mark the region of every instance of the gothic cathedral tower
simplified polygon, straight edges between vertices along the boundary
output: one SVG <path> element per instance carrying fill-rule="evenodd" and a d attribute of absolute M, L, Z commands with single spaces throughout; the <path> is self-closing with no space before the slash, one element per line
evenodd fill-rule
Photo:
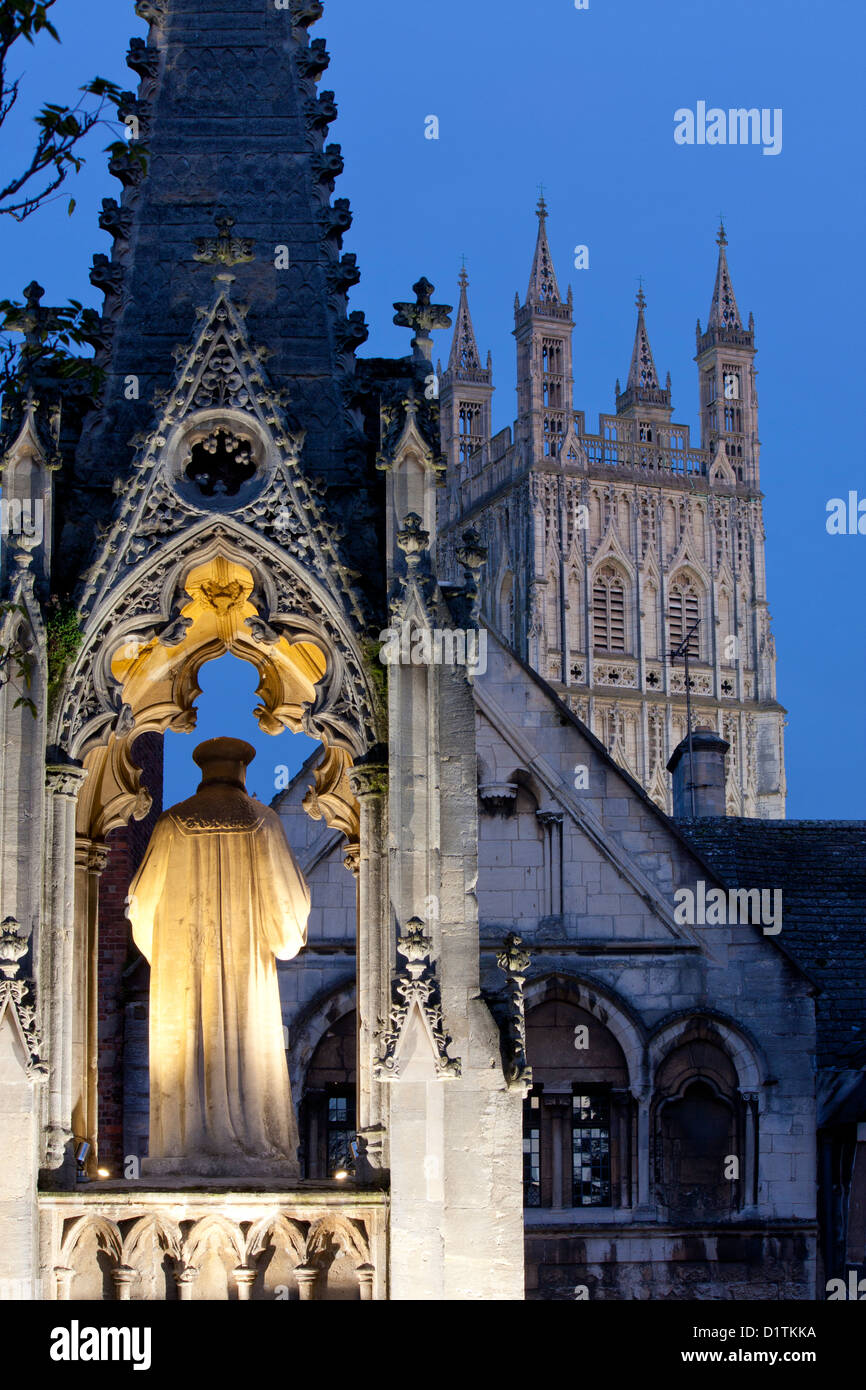
<path fill-rule="evenodd" d="M 777 819 L 785 815 L 784 710 L 776 700 L 775 657 L 766 593 L 753 318 L 744 328 L 731 281 L 724 228 L 720 228 L 717 274 L 706 332 L 697 332 L 702 447 L 693 446 L 688 425 L 673 423 L 670 374 L 661 385 L 650 344 L 643 290 L 638 294 L 635 342 L 624 391 L 617 381 L 615 414 L 601 414 L 598 434 L 588 433 L 585 412 L 573 409 L 573 296 L 561 296 L 547 234 L 547 208 L 542 198 L 536 248 L 526 300 L 515 300 L 518 415 L 514 428 L 491 433 L 492 371 L 482 371 L 463 278 L 454 347 L 442 384 L 443 449 L 449 462 L 443 506 L 443 559 L 449 564 L 464 527 L 477 524 L 489 549 L 484 602 L 485 619 L 541 674 L 660 806 L 672 810 L 667 761 L 687 731 L 685 655 L 688 651 L 693 726 L 713 727 L 727 742 L 727 814 Z"/>

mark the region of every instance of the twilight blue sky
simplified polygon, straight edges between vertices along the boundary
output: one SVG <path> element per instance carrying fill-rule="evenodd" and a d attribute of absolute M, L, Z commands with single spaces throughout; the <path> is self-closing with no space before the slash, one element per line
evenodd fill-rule
<path fill-rule="evenodd" d="M 525 293 L 535 235 L 538 184 L 545 184 L 551 241 L 561 285 L 575 288 L 575 402 L 594 428 L 598 411 L 613 409 L 614 380 L 626 376 L 633 338 L 637 277 L 644 276 L 650 335 L 659 372 L 672 372 L 676 419 L 698 428 L 694 320 L 707 318 L 714 274 L 719 211 L 726 216 L 731 267 L 740 310 L 756 316 L 769 595 L 778 649 L 779 698 L 788 707 L 787 754 L 790 817 L 856 818 L 866 815 L 866 647 L 863 612 L 866 536 L 827 536 L 827 499 L 866 489 L 863 443 L 848 423 L 862 403 L 864 296 L 864 54 L 866 13 L 861 0 L 656 0 L 592 0 L 583 12 L 570 0 L 377 1 L 374 20 L 361 0 L 326 0 L 325 17 L 313 32 L 326 38 L 333 62 L 321 85 L 335 90 L 341 114 L 329 137 L 342 143 L 347 166 L 336 193 L 350 198 L 356 219 L 345 248 L 357 252 L 363 277 L 351 305 L 365 310 L 372 332 L 363 354 L 403 354 L 409 336 L 392 325 L 392 306 L 422 273 L 436 283 L 437 299 L 456 302 L 456 278 L 465 253 L 478 343 L 494 351 L 496 429 L 514 418 L 513 292 Z M 104 132 L 74 188 L 78 209 L 68 218 L 65 199 L 21 225 L 0 224 L 1 295 L 15 296 L 35 274 L 54 303 L 72 296 L 100 304 L 86 277 L 93 252 L 111 248 L 95 221 L 102 197 L 119 193 L 101 154 Z M 54 13 L 64 41 L 15 54 L 28 76 L 12 136 L 23 141 L 36 99 L 66 97 L 95 71 L 131 87 L 136 81 L 123 62 L 127 38 L 146 31 L 129 0 L 61 0 Z M 204 673 L 200 736 L 223 732 L 249 737 L 262 749 L 250 783 L 262 798 L 272 796 L 273 766 L 297 761 L 291 739 L 260 736 L 251 718 L 253 674 L 227 659 Z M 783 150 L 774 158 L 755 147 L 679 147 L 673 142 L 674 111 L 704 100 L 709 106 L 783 108 Z M 167 757 L 167 802 L 189 793 L 198 776 L 188 755 L 198 738 L 172 736 Z M 572 269 L 575 245 L 589 245 L 589 270 Z M 440 140 L 424 139 L 425 116 L 440 118 Z"/>

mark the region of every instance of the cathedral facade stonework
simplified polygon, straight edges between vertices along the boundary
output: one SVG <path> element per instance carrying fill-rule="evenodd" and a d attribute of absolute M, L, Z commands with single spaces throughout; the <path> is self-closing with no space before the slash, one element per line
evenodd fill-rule
<path fill-rule="evenodd" d="M 686 733 L 686 648 L 694 714 L 730 742 L 725 805 L 728 814 L 771 818 L 785 815 L 784 710 L 776 700 L 775 651 L 767 605 L 753 318 L 744 324 L 733 292 L 724 227 L 719 232 L 717 273 L 706 330 L 696 331 L 701 445 L 692 444 L 689 427 L 673 421 L 670 374 L 661 386 L 648 336 L 643 290 L 638 294 L 635 342 L 624 391 L 617 380 L 615 413 L 601 415 L 597 435 L 573 404 L 573 292 L 561 295 L 548 239 L 546 203 L 540 201 L 537 242 L 526 299 L 515 303 L 519 415 L 512 429 L 492 430 L 493 370 L 481 361 L 463 273 L 453 346 L 441 383 L 443 449 L 449 461 L 448 485 L 442 506 L 442 563 L 447 567 L 462 527 L 477 524 L 489 551 L 483 588 L 484 617 L 554 688 L 664 810 L 673 810 L 666 763 Z"/>

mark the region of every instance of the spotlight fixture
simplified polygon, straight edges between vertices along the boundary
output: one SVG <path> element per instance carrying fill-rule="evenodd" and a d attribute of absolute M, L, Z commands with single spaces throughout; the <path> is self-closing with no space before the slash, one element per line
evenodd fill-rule
<path fill-rule="evenodd" d="M 77 1144 L 75 1151 L 75 1156 L 77 1167 L 77 1179 L 80 1183 L 89 1181 L 85 1169 L 86 1161 L 90 1151 L 91 1146 L 88 1141 L 82 1139 Z"/>
<path fill-rule="evenodd" d="M 111 1176 L 110 1172 L 107 1168 L 101 1167 L 97 1171 L 97 1176 L 101 1179 L 106 1179 Z"/>
<path fill-rule="evenodd" d="M 348 1179 L 349 1175 L 348 1171 L 344 1169 L 338 1169 L 333 1175 L 335 1180 L 340 1181 L 344 1181 Z"/>

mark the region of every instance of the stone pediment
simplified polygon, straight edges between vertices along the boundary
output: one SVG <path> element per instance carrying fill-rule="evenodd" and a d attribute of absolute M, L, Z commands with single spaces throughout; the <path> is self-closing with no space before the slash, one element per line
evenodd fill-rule
<path fill-rule="evenodd" d="M 248 341 L 243 308 L 232 303 L 226 288 L 221 286 L 211 309 L 198 311 L 202 321 L 191 347 L 176 350 L 177 371 L 174 386 L 161 398 L 159 419 L 153 431 L 137 438 L 133 477 L 115 480 L 116 507 L 113 522 L 103 531 L 95 562 L 86 575 L 82 609 L 93 611 L 170 543 L 198 529 L 205 540 L 217 526 L 263 539 L 289 554 L 360 625 L 363 621 L 360 601 L 351 583 L 358 575 L 347 567 L 339 551 L 343 533 L 325 520 L 322 484 L 307 479 L 299 463 L 305 435 L 288 416 L 285 394 L 272 391 L 266 380 L 263 358 Z"/>

